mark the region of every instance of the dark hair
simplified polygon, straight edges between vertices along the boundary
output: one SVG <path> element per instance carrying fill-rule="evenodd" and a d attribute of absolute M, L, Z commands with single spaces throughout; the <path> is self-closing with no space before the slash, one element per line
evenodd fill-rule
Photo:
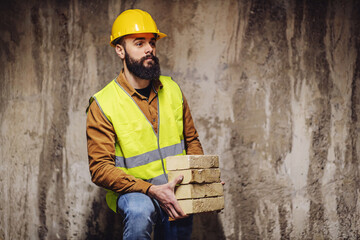
<path fill-rule="evenodd" d="M 125 47 L 125 42 L 123 37 L 120 37 L 115 39 L 112 41 L 112 43 L 115 47 L 117 44 L 119 44 L 124 47 Z"/>

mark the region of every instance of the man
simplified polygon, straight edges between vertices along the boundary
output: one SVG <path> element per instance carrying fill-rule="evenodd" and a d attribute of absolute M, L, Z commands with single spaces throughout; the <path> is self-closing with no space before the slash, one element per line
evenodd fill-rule
<path fill-rule="evenodd" d="M 182 175 L 168 184 L 165 166 L 165 157 L 176 155 L 202 155 L 203 151 L 190 112 L 188 104 L 179 87 L 170 77 L 160 76 L 160 68 L 158 59 L 156 55 L 156 44 L 157 40 L 166 36 L 158 30 L 154 21 L 148 13 L 137 9 L 131 9 L 120 14 L 113 24 L 110 45 L 114 47 L 123 64 L 123 69 L 119 76 L 91 98 L 87 116 L 87 137 L 90 172 L 94 183 L 108 190 L 106 201 L 112 210 L 121 214 L 124 220 L 123 239 L 150 239 L 153 227 L 155 225 L 154 239 L 190 239 L 192 227 L 192 217 L 184 214 L 177 201 L 174 194 L 175 185 L 182 181 Z M 176 220 L 169 222 L 169 217 Z"/>

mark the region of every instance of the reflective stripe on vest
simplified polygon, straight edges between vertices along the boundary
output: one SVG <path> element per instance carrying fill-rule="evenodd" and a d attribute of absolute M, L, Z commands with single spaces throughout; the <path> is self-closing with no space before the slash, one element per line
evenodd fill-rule
<path fill-rule="evenodd" d="M 185 146 L 183 134 L 183 103 L 181 90 L 177 84 L 169 77 L 161 76 L 160 80 L 163 86 L 157 93 L 158 107 L 158 133 L 156 134 L 151 124 L 132 98 L 118 83 L 116 79 L 111 82 L 93 97 L 96 101 L 102 112 L 108 120 L 112 123 L 117 137 L 115 147 L 116 155 L 115 166 L 121 169 L 126 173 L 154 184 L 163 184 L 167 182 L 166 165 L 164 159 L 169 156 L 185 154 Z M 118 194 L 113 192 L 109 191 L 106 198 L 109 206 L 112 210 L 116 211 L 116 201 Z"/>
<path fill-rule="evenodd" d="M 126 159 L 127 161 L 125 162 L 125 158 L 120 156 L 116 156 L 115 162 L 115 166 L 117 167 L 130 168 L 138 167 L 154 161 L 159 160 L 158 157 L 158 149 L 157 149 L 150 152 L 144 153 L 144 154 L 132 157 Z M 177 155 L 182 153 L 185 148 L 185 145 L 184 140 L 181 140 L 181 143 L 180 143 L 160 149 L 162 158 L 165 158 L 169 156 Z"/>

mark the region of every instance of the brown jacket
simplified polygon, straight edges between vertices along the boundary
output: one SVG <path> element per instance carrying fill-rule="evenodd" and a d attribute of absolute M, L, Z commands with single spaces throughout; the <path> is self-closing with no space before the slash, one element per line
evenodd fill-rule
<path fill-rule="evenodd" d="M 152 184 L 127 174 L 120 169 L 115 167 L 115 141 L 116 137 L 114 129 L 112 125 L 103 114 L 94 100 L 89 108 L 87 116 L 87 126 L 86 126 L 89 167 L 93 182 L 99 186 L 119 193 L 138 192 L 147 193 L 147 191 Z M 137 92 L 127 81 L 123 72 L 116 78 L 119 83 L 133 98 L 153 127 L 156 133 L 158 129 L 157 94 L 152 90 L 148 99 Z M 198 134 L 195 128 L 187 101 L 184 96 L 183 107 L 183 113 L 184 135 L 187 155 L 203 155 L 202 147 L 198 138 Z M 152 82 L 156 91 L 163 87 L 161 83 L 159 80 Z"/>

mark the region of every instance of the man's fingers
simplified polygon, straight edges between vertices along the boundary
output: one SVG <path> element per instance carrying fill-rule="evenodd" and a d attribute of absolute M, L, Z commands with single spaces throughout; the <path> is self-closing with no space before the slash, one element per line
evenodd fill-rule
<path fill-rule="evenodd" d="M 168 215 L 169 216 L 174 219 L 176 219 L 176 218 L 173 213 L 171 208 L 167 207 L 166 206 L 166 211 Z"/>
<path fill-rule="evenodd" d="M 173 219 L 177 219 L 178 214 L 176 212 L 172 206 L 173 205 L 161 205 L 161 206 L 163 209 L 167 214 L 167 215 Z"/>
<path fill-rule="evenodd" d="M 173 217 L 171 218 L 175 219 L 178 219 L 179 217 L 179 215 L 173 207 L 170 209 L 170 211 Z"/>
<path fill-rule="evenodd" d="M 187 216 L 183 211 L 180 206 L 178 202 L 177 201 L 173 204 L 173 208 L 176 213 L 178 216 L 179 217 L 184 218 L 182 217 L 187 217 Z"/>
<path fill-rule="evenodd" d="M 177 202 L 173 204 L 167 203 L 169 204 L 161 205 L 161 206 L 168 215 L 170 217 L 174 219 L 178 219 L 183 218 L 188 216 L 182 210 L 178 203 Z"/>
<path fill-rule="evenodd" d="M 174 219 L 178 219 L 183 218 L 188 216 L 182 211 L 182 210 L 178 204 L 177 203 L 173 205 L 172 205 L 169 210 L 170 210 L 172 216 L 169 217 L 172 217 Z"/>

